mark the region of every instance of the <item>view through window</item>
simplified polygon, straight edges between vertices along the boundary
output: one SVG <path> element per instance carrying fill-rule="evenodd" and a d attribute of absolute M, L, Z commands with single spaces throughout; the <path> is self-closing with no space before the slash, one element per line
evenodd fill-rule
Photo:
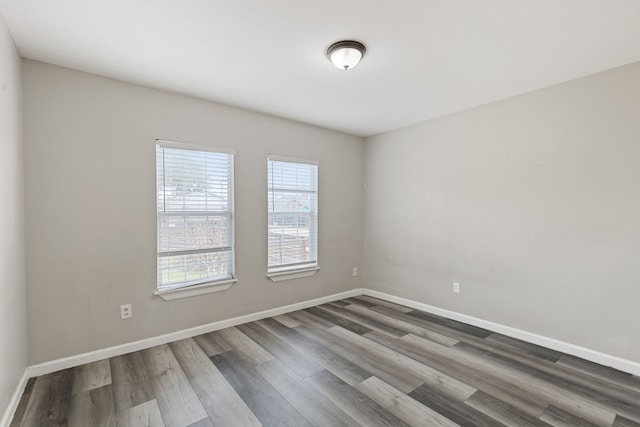
<path fill-rule="evenodd" d="M 157 205 L 157 253 L 158 291 L 173 289 L 192 285 L 234 279 L 233 209 L 233 154 L 212 151 L 205 147 L 195 147 L 177 143 L 159 141 L 156 147 Z"/>
<path fill-rule="evenodd" d="M 317 221 L 318 199 L 318 168 L 317 163 L 269 156 L 268 161 L 268 272 L 275 272 L 308 268 L 317 266 Z"/>

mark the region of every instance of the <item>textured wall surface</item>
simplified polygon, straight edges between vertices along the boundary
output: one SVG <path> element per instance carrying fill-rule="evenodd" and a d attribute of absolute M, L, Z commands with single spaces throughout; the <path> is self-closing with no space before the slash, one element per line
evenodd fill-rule
<path fill-rule="evenodd" d="M 348 290 L 362 286 L 361 276 L 352 277 L 352 268 L 361 266 L 364 143 L 361 138 L 83 73 L 28 60 L 24 62 L 26 229 L 30 360 L 31 364 L 134 341 L 216 321 Z M 156 281 L 155 138 L 235 149 L 235 219 L 237 284 L 227 291 L 167 302 L 153 295 Z M 321 270 L 313 277 L 274 283 L 265 278 L 267 257 L 266 160 L 269 154 L 319 161 L 319 263 Z M 133 319 L 122 321 L 119 317 L 119 305 L 132 303 Z"/>
<path fill-rule="evenodd" d="M 0 218 L 0 419 L 5 411 L 27 364 L 27 334 L 25 272 L 24 232 L 23 152 L 22 133 L 21 76 L 21 60 L 0 16 Z"/>
<path fill-rule="evenodd" d="M 397 295 L 639 362 L 640 278 L 640 64 L 637 63 L 366 139 L 365 148 L 365 213 L 364 236 L 365 286 Z M 460 282 L 461 294 L 452 293 L 452 282 Z"/>

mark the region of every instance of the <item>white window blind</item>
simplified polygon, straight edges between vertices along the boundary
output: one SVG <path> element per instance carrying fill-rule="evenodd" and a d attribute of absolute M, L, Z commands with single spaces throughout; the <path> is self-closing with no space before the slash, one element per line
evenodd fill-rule
<path fill-rule="evenodd" d="M 168 290 L 192 285 L 234 279 L 233 183 L 233 154 L 210 151 L 204 146 L 201 150 L 180 148 L 181 144 L 159 141 L 156 147 L 157 197 L 157 258 L 158 290 Z"/>
<path fill-rule="evenodd" d="M 317 266 L 317 225 L 318 191 L 318 167 L 316 163 L 270 157 L 268 159 L 268 272 L 275 272 L 308 268 Z"/>

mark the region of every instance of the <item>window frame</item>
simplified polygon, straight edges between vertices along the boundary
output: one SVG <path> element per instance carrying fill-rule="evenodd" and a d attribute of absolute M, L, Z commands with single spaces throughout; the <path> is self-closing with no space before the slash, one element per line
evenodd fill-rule
<path fill-rule="evenodd" d="M 161 139 L 157 139 L 155 142 L 156 156 L 155 162 L 156 172 L 156 278 L 156 288 L 154 294 L 166 300 L 178 299 L 207 293 L 228 290 L 236 281 L 235 222 L 235 150 L 227 148 L 179 142 Z M 230 241 L 228 246 L 231 258 L 229 267 L 231 273 L 229 277 L 218 279 L 209 278 L 197 279 L 167 286 L 161 286 L 161 273 L 158 264 L 161 252 L 158 247 L 160 240 L 160 214 L 158 202 L 159 189 L 158 184 L 158 148 L 163 148 L 202 152 L 211 152 L 230 156 L 229 185 L 229 214 L 230 218 L 229 225 L 231 229 L 229 235 Z M 183 252 L 194 252 L 190 248 L 183 251 L 163 251 L 176 253 Z M 205 216 L 208 211 L 202 211 Z"/>
<path fill-rule="evenodd" d="M 319 221 L 319 161 L 274 155 L 267 155 L 267 181 L 266 185 L 267 195 L 267 272 L 266 276 L 270 279 L 275 282 L 312 276 L 320 270 L 319 263 L 319 232 L 320 228 Z M 310 165 L 315 167 L 315 217 L 313 222 L 315 227 L 310 227 L 309 236 L 310 248 L 315 254 L 315 261 L 270 267 L 269 262 L 269 220 L 271 213 L 268 204 L 270 188 L 269 165 L 272 162 L 296 163 Z M 314 249 L 312 244 L 316 244 Z"/>

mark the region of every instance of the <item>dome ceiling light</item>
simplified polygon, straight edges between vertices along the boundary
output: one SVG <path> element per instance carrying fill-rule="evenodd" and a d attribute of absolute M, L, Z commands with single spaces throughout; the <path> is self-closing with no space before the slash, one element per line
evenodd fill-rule
<path fill-rule="evenodd" d="M 366 51 L 366 47 L 360 42 L 349 40 L 344 40 L 332 44 L 327 50 L 327 56 L 332 63 L 338 68 L 346 71 L 357 66 L 362 59 Z"/>

